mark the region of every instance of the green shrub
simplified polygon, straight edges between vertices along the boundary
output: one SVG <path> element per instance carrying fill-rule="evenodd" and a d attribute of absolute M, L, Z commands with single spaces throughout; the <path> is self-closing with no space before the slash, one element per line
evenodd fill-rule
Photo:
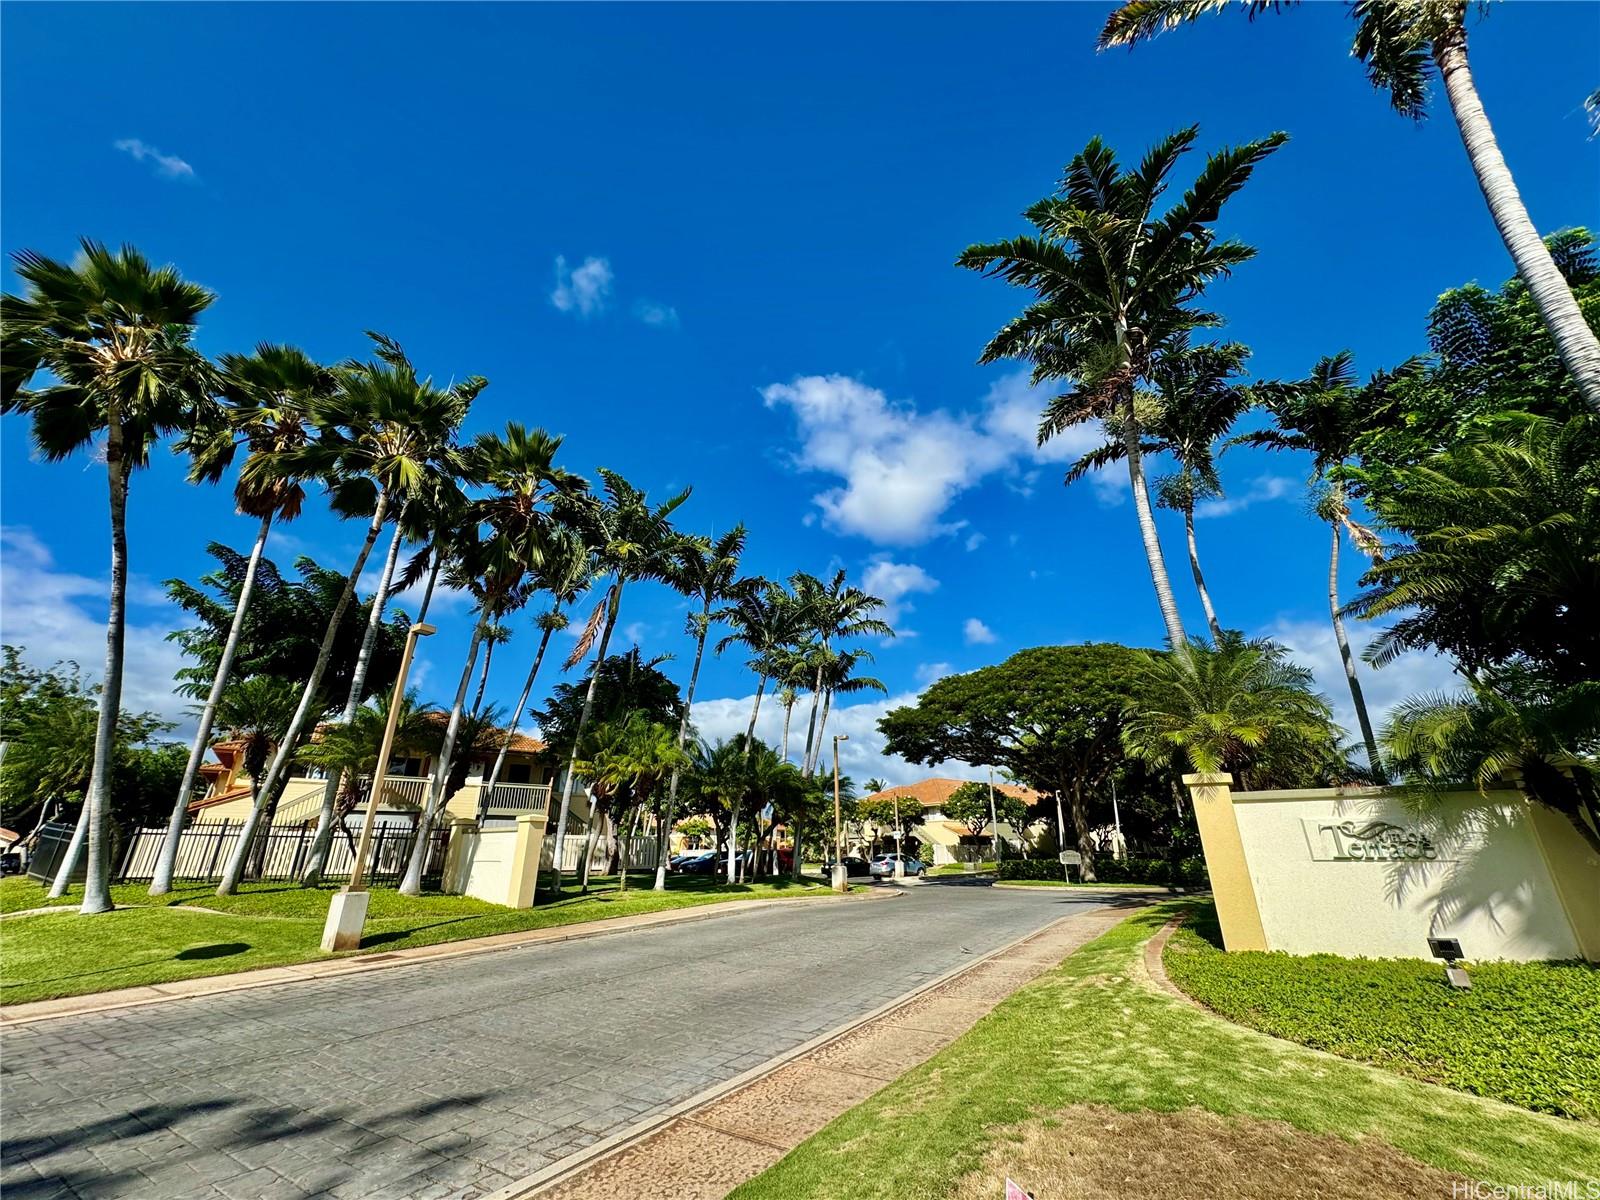
<path fill-rule="evenodd" d="M 921 841 L 918 846 L 917 856 L 920 862 L 926 866 L 933 866 L 935 862 L 935 851 L 934 844 L 930 841 Z"/>
<path fill-rule="evenodd" d="M 1168 975 L 1183 991 L 1224 1016 L 1267 1033 L 1474 1094 L 1492 1097 L 1529 1109 L 1583 1119 L 1600 1119 L 1600 968 L 1586 963 L 1485 963 L 1470 968 L 1472 990 L 1459 992 L 1447 984 L 1441 964 L 1423 960 L 1349 959 L 1331 955 L 1293 956 L 1282 953 L 1221 951 L 1214 909 L 1208 905 L 1193 927 L 1181 928 L 1168 945 L 1164 960 Z"/>
<path fill-rule="evenodd" d="M 1170 864 L 1165 858 L 1130 858 L 1119 861 L 1107 856 L 1096 856 L 1095 872 L 1098 882 L 1168 885 L 1170 876 Z M 1051 858 L 1036 858 L 1028 860 L 1004 860 L 998 866 L 998 879 L 1039 880 L 1057 880 L 1063 877 L 1060 862 Z M 1209 881 L 1203 859 L 1195 857 L 1180 860 L 1179 884 L 1185 887 L 1206 887 Z"/>

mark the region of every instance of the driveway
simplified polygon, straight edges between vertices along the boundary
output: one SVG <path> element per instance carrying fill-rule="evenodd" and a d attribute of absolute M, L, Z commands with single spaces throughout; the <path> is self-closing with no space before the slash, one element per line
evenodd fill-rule
<path fill-rule="evenodd" d="M 261 1200 L 283 1197 L 437 1200 L 488 1193 L 878 1006 L 947 971 L 1062 917 L 1099 907 L 1107 897 L 932 883 L 888 901 L 798 903 L 655 929 L 31 1024 L 5 1032 L 0 1055 L 4 1112 L 0 1183 L 8 1200 L 72 1197 Z"/>

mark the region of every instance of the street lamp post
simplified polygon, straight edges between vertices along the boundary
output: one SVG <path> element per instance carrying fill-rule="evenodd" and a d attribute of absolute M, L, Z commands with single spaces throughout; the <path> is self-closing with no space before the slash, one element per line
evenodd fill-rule
<path fill-rule="evenodd" d="M 895 879 L 899 880 L 905 878 L 903 846 L 903 829 L 900 822 L 898 792 L 894 797 L 894 809 L 896 833 L 896 857 L 893 875 Z"/>
<path fill-rule="evenodd" d="M 992 765 L 988 772 L 988 780 L 989 802 L 991 813 L 991 827 L 992 851 L 996 864 L 997 871 L 1000 857 L 998 825 L 997 821 L 993 773 Z"/>
<path fill-rule="evenodd" d="M 369 901 L 365 880 L 376 815 L 408 676 L 418 638 L 436 633 L 436 628 L 423 622 L 410 626 L 404 646 L 392 695 L 385 728 L 374 770 L 349 883 L 332 897 L 321 944 L 325 952 L 356 949 L 359 945 Z"/>
<path fill-rule="evenodd" d="M 842 828 L 842 812 L 840 794 L 839 743 L 848 740 L 848 735 L 834 734 L 833 739 L 835 822 L 836 830 L 836 847 L 835 862 L 832 875 L 832 886 L 834 890 L 843 892 L 848 890 L 848 874 L 844 859 Z"/>

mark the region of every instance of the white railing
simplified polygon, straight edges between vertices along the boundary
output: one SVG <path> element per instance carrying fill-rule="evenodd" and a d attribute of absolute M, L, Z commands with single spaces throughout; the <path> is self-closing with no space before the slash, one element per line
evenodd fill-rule
<path fill-rule="evenodd" d="M 498 783 L 491 789 L 485 789 L 479 784 L 479 808 L 485 812 L 496 811 L 538 814 L 547 811 L 551 790 L 549 785 L 537 785 Z"/>
<path fill-rule="evenodd" d="M 380 809 L 383 805 L 397 803 L 412 807 L 421 808 L 426 801 L 431 780 L 423 777 L 386 776 L 383 781 L 382 793 L 379 803 Z"/>

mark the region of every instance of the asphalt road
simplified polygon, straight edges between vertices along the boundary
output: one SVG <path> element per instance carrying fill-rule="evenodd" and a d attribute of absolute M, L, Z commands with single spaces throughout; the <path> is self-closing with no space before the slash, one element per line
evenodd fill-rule
<path fill-rule="evenodd" d="M 680 925 L 20 1026 L 0 1040 L 0 1185 L 7 1200 L 77 1197 L 258 1200 L 311 1197 L 412 1200 L 474 1197 L 502 1186 L 856 1017 L 981 954 L 1101 901 L 1052 889 L 996 889 L 955 882 L 909 888 L 901 899 L 855 903 L 796 903 Z"/>

